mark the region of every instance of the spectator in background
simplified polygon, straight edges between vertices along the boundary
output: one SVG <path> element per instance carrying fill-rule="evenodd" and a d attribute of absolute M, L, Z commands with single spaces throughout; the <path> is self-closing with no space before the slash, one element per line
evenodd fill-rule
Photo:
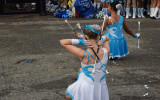
<path fill-rule="evenodd" d="M 126 18 L 129 18 L 130 6 L 130 5 L 132 1 L 133 11 L 133 17 L 131 18 L 136 18 L 136 0 L 127 0 L 127 4 L 126 13 Z"/>
<path fill-rule="evenodd" d="M 150 10 L 151 0 L 147 0 L 147 15 L 150 15 Z"/>
<path fill-rule="evenodd" d="M 97 8 L 99 10 L 101 6 L 101 0 L 94 0 L 94 7 L 95 11 Z"/>
<path fill-rule="evenodd" d="M 156 6 L 152 16 L 154 17 L 152 18 L 159 18 L 160 18 L 160 0 L 157 0 L 156 2 Z M 158 17 L 157 17 L 157 13 L 158 15 Z M 159 12 L 159 15 L 158 13 Z"/>
<path fill-rule="evenodd" d="M 159 1 L 157 0 L 151 0 L 151 5 L 150 12 L 150 16 L 152 19 L 156 6 L 156 1 Z"/>
<path fill-rule="evenodd" d="M 144 13 L 144 1 L 142 0 L 137 0 L 138 2 L 138 18 L 145 18 Z"/>

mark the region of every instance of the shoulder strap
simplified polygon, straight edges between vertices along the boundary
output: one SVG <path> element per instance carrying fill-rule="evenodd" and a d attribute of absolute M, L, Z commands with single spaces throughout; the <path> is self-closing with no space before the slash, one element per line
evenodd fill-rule
<path fill-rule="evenodd" d="M 86 53 L 88 54 L 88 58 L 87 65 L 89 64 L 89 55 L 91 55 L 86 49 L 85 52 L 81 60 L 81 63 Z"/>
<path fill-rule="evenodd" d="M 94 60 L 96 58 L 92 56 L 94 55 L 92 55 L 87 51 L 88 54 L 91 55 L 91 56 Z"/>
<path fill-rule="evenodd" d="M 110 21 L 111 20 L 109 16 L 108 19 L 109 17 L 108 25 Z M 112 22 L 112 24 L 113 24 L 113 23 Z"/>
<path fill-rule="evenodd" d="M 116 21 L 112 18 L 110 17 L 112 22 L 113 21 L 116 23 Z M 112 24 L 113 24 L 114 23 L 112 23 Z"/>
<path fill-rule="evenodd" d="M 86 49 L 85 52 L 81 60 L 81 63 L 87 51 Z"/>
<path fill-rule="evenodd" d="M 96 59 L 92 56 L 94 55 L 92 55 L 87 51 L 86 51 L 88 55 L 88 57 L 87 66 L 89 63 L 89 55 L 91 55 L 91 56 L 94 60 Z"/>
<path fill-rule="evenodd" d="M 88 54 L 88 58 L 87 65 L 89 64 L 89 55 L 95 60 L 96 60 L 94 56 L 90 54 L 86 49 L 85 52 L 81 60 L 82 63 L 82 59 L 83 60 L 86 53 Z M 98 61 L 97 60 L 97 62 L 98 62 Z"/>

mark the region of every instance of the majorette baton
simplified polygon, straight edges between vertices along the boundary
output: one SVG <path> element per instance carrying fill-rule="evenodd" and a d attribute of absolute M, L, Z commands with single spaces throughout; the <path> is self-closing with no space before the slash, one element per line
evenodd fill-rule
<path fill-rule="evenodd" d="M 70 27 L 74 32 L 76 35 L 77 33 L 75 30 L 70 24 L 67 20 L 67 18 L 65 21 Z"/>
<path fill-rule="evenodd" d="M 140 21 L 138 21 L 138 32 L 140 32 Z M 138 48 L 140 48 L 140 40 L 138 36 Z"/>

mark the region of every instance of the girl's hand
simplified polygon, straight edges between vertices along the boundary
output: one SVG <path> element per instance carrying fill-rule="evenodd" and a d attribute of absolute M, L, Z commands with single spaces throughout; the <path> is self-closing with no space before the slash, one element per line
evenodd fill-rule
<path fill-rule="evenodd" d="M 136 38 L 140 38 L 141 37 L 140 33 L 137 33 L 133 36 Z"/>
<path fill-rule="evenodd" d="M 79 38 L 83 38 L 83 35 L 81 33 L 77 33 L 76 36 Z"/>
<path fill-rule="evenodd" d="M 99 48 L 101 48 L 103 44 L 102 40 L 99 40 L 97 44 L 98 44 Z"/>
<path fill-rule="evenodd" d="M 89 40 L 84 40 L 88 48 L 94 48 L 90 42 Z"/>

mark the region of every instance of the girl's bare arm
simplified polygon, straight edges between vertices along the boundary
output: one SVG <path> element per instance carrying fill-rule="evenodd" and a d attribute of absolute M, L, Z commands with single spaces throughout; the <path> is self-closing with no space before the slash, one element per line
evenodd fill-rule
<path fill-rule="evenodd" d="M 134 37 L 135 35 L 128 27 L 125 21 L 125 19 L 123 25 L 125 31 L 130 35 Z"/>
<path fill-rule="evenodd" d="M 72 44 L 72 39 L 64 39 L 60 40 L 61 45 L 72 54 L 76 56 L 81 59 L 83 57 L 85 50 L 84 50 L 73 45 Z"/>

